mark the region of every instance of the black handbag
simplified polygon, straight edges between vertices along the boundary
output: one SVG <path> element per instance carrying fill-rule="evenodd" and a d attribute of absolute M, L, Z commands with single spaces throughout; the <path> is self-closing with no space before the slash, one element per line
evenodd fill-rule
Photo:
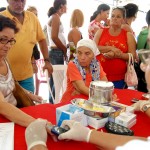
<path fill-rule="evenodd" d="M 137 62 L 136 63 L 135 61 L 134 66 L 138 79 L 138 81 L 137 90 L 142 92 L 146 92 L 147 93 L 148 92 L 147 88 L 147 84 L 145 78 L 145 74 L 141 69 L 140 67 L 141 61 Z"/>
<path fill-rule="evenodd" d="M 147 88 L 147 84 L 145 78 L 145 74 L 141 69 L 140 67 L 141 61 L 140 59 L 139 62 L 135 62 L 134 65 L 135 70 L 138 78 L 138 81 L 137 90 L 143 92 L 147 93 L 148 92 Z M 147 45 L 147 41 L 144 46 L 144 50 L 145 49 Z"/>

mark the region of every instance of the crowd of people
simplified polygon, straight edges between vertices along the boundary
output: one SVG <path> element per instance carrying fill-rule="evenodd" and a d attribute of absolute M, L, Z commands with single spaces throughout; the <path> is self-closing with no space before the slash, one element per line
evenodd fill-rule
<path fill-rule="evenodd" d="M 27 95 L 34 101 L 41 102 L 43 98 L 34 94 L 34 88 L 33 73 L 37 72 L 34 67 L 36 63 L 35 60 L 41 57 L 36 58 L 35 52 L 40 50 L 45 63 L 44 62 L 43 70 L 47 69 L 50 76 L 53 71 L 52 65 L 68 63 L 67 75 L 67 88 L 60 102 L 69 102 L 71 96 L 82 94 L 89 96 L 89 86 L 91 81 L 99 80 L 104 81 L 109 81 L 113 82 L 115 88 L 123 89 L 127 86 L 124 80 L 127 67 L 127 62 L 129 58 L 128 53 L 131 53 L 136 61 L 140 61 L 136 53 L 136 48 L 141 49 L 149 49 L 150 44 L 150 9 L 146 15 L 146 20 L 148 27 L 142 31 L 140 33 L 137 40 L 136 40 L 134 31 L 131 26 L 132 22 L 137 18 L 138 8 L 137 4 L 130 3 L 122 7 L 114 7 L 110 13 L 110 6 L 105 4 L 100 4 L 91 17 L 87 31 L 90 34 L 88 39 L 84 38 L 79 28 L 83 26 L 84 20 L 84 13 L 78 9 L 73 10 L 70 22 L 71 29 L 68 33 L 68 43 L 65 38 L 64 33 L 63 24 L 60 17 L 67 12 L 67 0 L 54 0 L 53 6 L 48 11 L 49 20 L 46 26 L 49 44 L 48 44 L 40 23 L 37 17 L 37 9 L 34 7 L 29 7 L 26 11 L 25 8 L 26 0 L 7 0 L 8 4 L 7 8 L 1 8 L 0 17 L 0 114 L 19 125 L 27 127 L 25 134 L 28 149 L 35 150 L 47 149 L 46 143 L 47 137 L 47 129 L 53 125 L 46 120 L 33 118 L 33 117 L 25 113 L 18 108 L 16 99 L 13 93 L 15 86 L 15 80 L 17 80 Z M 71 129 L 67 132 L 62 134 L 58 137 L 59 141 L 65 139 L 93 143 L 101 149 L 113 149 L 122 150 L 133 146 L 136 143 L 148 149 L 150 147 L 150 143 L 148 139 L 140 137 L 133 137 L 114 135 L 93 130 L 93 131 L 77 122 L 71 120 L 62 122 L 62 127 L 67 125 Z M 136 111 L 144 111 L 150 117 L 150 108 L 144 109 L 145 105 L 150 104 L 150 101 L 139 101 L 133 106 Z M 67 53 L 67 49 L 70 42 L 74 43 L 76 54 L 68 62 Z M 55 90 L 52 75 L 49 82 L 55 97 Z M 147 76 L 149 70 L 145 69 L 144 71 Z M 52 103 L 51 94 L 48 100 Z M 146 81 L 150 84 L 148 78 Z M 39 45 L 39 49 L 37 48 L 37 44 Z"/>

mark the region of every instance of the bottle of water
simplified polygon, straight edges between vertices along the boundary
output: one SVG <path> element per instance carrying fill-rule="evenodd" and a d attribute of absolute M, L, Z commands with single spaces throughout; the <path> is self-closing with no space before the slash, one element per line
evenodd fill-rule
<path fill-rule="evenodd" d="M 74 42 L 69 42 L 70 52 L 70 56 L 69 60 L 73 60 L 74 58 L 75 53 L 76 55 L 76 48 L 74 44 Z"/>

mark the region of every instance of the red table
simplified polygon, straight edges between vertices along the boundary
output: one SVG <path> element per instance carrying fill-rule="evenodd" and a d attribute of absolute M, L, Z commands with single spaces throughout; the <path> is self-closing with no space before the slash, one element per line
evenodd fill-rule
<path fill-rule="evenodd" d="M 56 112 L 55 114 L 56 109 L 58 106 L 62 106 L 64 104 L 58 104 L 54 105 L 50 104 L 43 104 L 41 105 L 33 106 L 25 108 L 22 108 L 23 111 L 32 116 L 36 118 L 41 118 L 46 119 L 50 121 L 54 124 L 56 123 Z M 90 150 L 97 150 L 97 149 L 94 145 L 87 143 L 82 142 L 68 141 L 69 142 L 64 141 L 54 142 L 49 135 L 47 143 L 49 150 L 85 150 L 83 149 Z M 130 129 L 134 130 L 135 135 L 137 136 L 141 136 L 145 137 L 150 136 L 149 128 L 150 126 L 150 120 L 144 113 L 140 112 L 136 112 L 137 116 L 137 123 Z M 120 102 L 124 104 L 131 105 L 132 103 L 130 102 L 133 97 L 141 99 L 143 93 L 142 92 L 138 92 L 134 90 L 130 90 L 126 89 L 124 90 L 120 90 L 116 89 L 115 92 L 118 96 L 119 100 L 118 102 Z M 15 149 L 16 150 L 25 150 L 27 149 L 24 136 L 25 128 L 18 125 L 15 125 L 14 145 Z M 0 122 L 9 122 L 8 120 L 1 116 L 0 117 Z M 78 97 L 87 99 L 87 97 L 82 95 L 80 95 L 76 97 Z"/>

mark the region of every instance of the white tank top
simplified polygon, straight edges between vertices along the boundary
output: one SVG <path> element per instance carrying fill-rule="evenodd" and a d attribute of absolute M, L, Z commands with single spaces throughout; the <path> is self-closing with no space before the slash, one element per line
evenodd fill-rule
<path fill-rule="evenodd" d="M 15 87 L 14 80 L 12 76 L 12 75 L 11 71 L 7 62 L 5 60 L 8 70 L 7 68 L 8 72 L 6 76 L 0 74 L 0 90 L 4 96 L 5 100 L 9 103 L 11 103 L 11 104 L 16 106 L 17 102 L 12 92 Z"/>
<path fill-rule="evenodd" d="M 66 46 L 66 42 L 64 34 L 64 28 L 61 22 L 60 23 L 58 35 L 58 37 L 63 44 L 64 45 Z M 47 23 L 47 28 L 48 36 L 50 44 L 49 46 L 52 47 L 57 47 L 53 41 L 51 37 L 51 25 L 50 27 Z"/>

